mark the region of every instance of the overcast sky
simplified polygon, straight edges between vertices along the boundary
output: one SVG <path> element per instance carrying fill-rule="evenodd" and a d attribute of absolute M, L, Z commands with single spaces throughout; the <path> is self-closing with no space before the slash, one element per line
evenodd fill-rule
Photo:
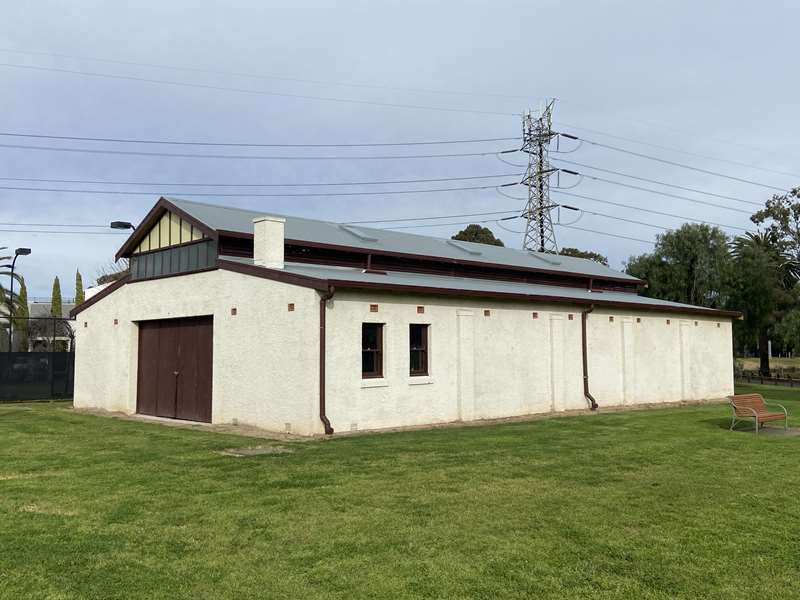
<path fill-rule="evenodd" d="M 4 1 L 0 26 L 0 131 L 7 133 L 249 143 L 370 143 L 512 137 L 520 132 L 520 113 L 556 96 L 555 127 L 595 141 L 780 188 L 798 185 L 800 170 L 796 23 L 800 21 L 800 5 L 792 2 L 485 2 L 455 1 L 208 2 Z M 138 222 L 161 194 L 343 222 L 514 210 L 524 203 L 485 190 L 380 196 L 289 198 L 186 196 L 187 192 L 210 193 L 215 188 L 12 181 L 7 178 L 174 183 L 288 183 L 440 178 L 519 173 L 493 156 L 391 160 L 281 161 L 86 154 L 0 147 L 0 187 L 25 187 L 147 191 L 139 196 L 0 189 L 0 246 L 31 246 L 33 254 L 19 260 L 32 296 L 49 296 L 53 277 L 60 275 L 64 296 L 72 296 L 75 268 L 91 283 L 125 238 L 115 234 L 50 234 L 6 231 L 10 229 L 50 229 L 21 222 L 102 225 L 116 219 Z M 563 159 L 753 202 L 764 202 L 773 190 L 586 144 Z M 0 136 L 0 144 L 186 153 L 328 156 L 465 153 L 514 148 L 516 141 L 395 148 L 321 149 L 215 148 L 118 144 Z M 748 214 L 585 179 L 570 193 L 748 228 Z M 649 244 L 559 227 L 558 244 L 600 251 L 619 269 L 626 258 L 652 249 Z M 668 227 L 680 226 L 681 220 L 579 198 L 553 195 L 555 199 L 592 211 Z M 575 226 L 647 240 L 660 232 L 656 228 L 585 214 Z M 757 207 L 729 199 L 672 189 L 564 163 L 563 167 L 746 211 Z M 380 187 L 387 190 L 486 185 L 515 180 L 511 178 Z M 443 225 L 406 231 L 447 237 L 463 226 Z M 298 98 L 312 96 L 430 107 L 410 108 Z M 522 236 L 487 223 L 508 246 L 519 247 Z M 625 138 L 766 169 L 762 170 L 639 144 Z M 321 191 L 310 188 L 259 188 L 258 193 Z M 62 70 L 131 77 L 120 79 L 66 73 Z M 69 58 L 64 55 L 152 65 L 145 66 Z M 195 87 L 139 81 L 134 78 L 190 83 Z M 503 226 L 519 232 L 524 223 L 508 220 Z M 243 193 L 238 188 L 216 188 L 220 193 Z M 213 88 L 268 91 L 274 95 Z M 365 191 L 374 188 L 352 187 L 336 191 Z M 578 215 L 562 213 L 565 225 Z M 469 218 L 450 218 L 441 223 L 458 223 Z M 508 191 L 522 198 L 523 188 Z"/>

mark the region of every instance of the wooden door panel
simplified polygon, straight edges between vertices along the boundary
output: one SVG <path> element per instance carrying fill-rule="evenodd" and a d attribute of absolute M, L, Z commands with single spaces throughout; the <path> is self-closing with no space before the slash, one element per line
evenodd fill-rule
<path fill-rule="evenodd" d="M 211 422 L 212 384 L 213 318 L 209 316 L 140 322 L 139 327 L 139 359 L 137 401 L 137 412 L 155 416 Z"/>
<path fill-rule="evenodd" d="M 159 325 L 159 340 L 157 376 L 158 381 L 157 416 L 173 418 L 177 416 L 176 406 L 177 394 L 176 379 L 177 381 L 178 365 L 179 339 L 178 330 L 174 321 L 161 321 Z"/>
<path fill-rule="evenodd" d="M 158 353 L 159 331 L 158 324 L 154 322 L 141 322 L 139 327 L 138 372 L 137 399 L 137 413 L 155 416 L 157 412 L 158 378 L 152 375 L 157 372 L 158 368 L 159 352 Z"/>
<path fill-rule="evenodd" d="M 212 317 L 199 318 L 187 319 L 180 325 L 180 346 L 178 387 L 177 418 L 200 421 L 211 421 L 211 360 L 213 333 Z"/>

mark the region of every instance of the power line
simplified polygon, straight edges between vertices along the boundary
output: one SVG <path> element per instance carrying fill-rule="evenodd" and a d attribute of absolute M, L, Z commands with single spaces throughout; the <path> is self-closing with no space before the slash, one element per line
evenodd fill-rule
<path fill-rule="evenodd" d="M 460 222 L 436 223 L 430 224 L 411 225 L 393 226 L 382 228 L 385 229 L 392 230 L 411 229 L 435 227 L 456 226 L 474 224 L 493 223 L 497 219 L 487 219 L 475 221 L 475 220 Z"/>
<path fill-rule="evenodd" d="M 522 173 L 507 173 L 501 174 L 440 178 L 345 182 L 306 182 L 284 183 L 207 183 L 185 182 L 162 182 L 95 180 L 67 179 L 30 178 L 14 177 L 0 177 L 0 181 L 18 181 L 52 183 L 115 185 L 171 186 L 208 187 L 307 187 L 330 186 L 351 186 L 384 185 L 418 183 L 426 183 L 497 178 L 514 178 L 521 177 Z"/>
<path fill-rule="evenodd" d="M 492 142 L 518 140 L 518 137 L 507 137 L 472 139 L 421 141 L 373 143 L 301 144 L 277 143 L 212 142 L 153 139 L 142 139 L 75 136 L 10 132 L 0 132 L 0 136 L 19 138 L 26 138 L 113 143 L 166 145 L 213 147 L 247 147 L 270 148 L 333 148 L 356 147 L 391 147 L 441 145 Z"/>
<path fill-rule="evenodd" d="M 577 140 L 581 140 L 589 144 L 634 156 L 702 173 L 756 186 L 783 192 L 789 191 L 786 189 L 754 181 L 700 168 L 666 159 L 645 154 L 603 143 L 576 136 L 570 136 Z"/>
<path fill-rule="evenodd" d="M 600 231 L 565 224 L 555 223 L 556 226 L 568 228 L 596 234 L 654 245 L 655 242 L 648 240 Z M 458 226 L 476 223 L 475 221 L 466 221 L 464 222 L 453 222 L 438 224 L 419 225 L 390 227 L 385 229 L 399 230 L 397 229 L 409 229 L 440 226 Z M 490 219 L 488 220 L 478 221 L 477 224 L 490 223 L 497 221 Z"/>
<path fill-rule="evenodd" d="M 729 206 L 692 198 L 688 197 L 634 185 L 596 177 L 585 175 L 583 176 L 599 181 L 641 191 L 663 196 L 682 200 L 735 212 L 751 215 L 750 211 Z"/>
<path fill-rule="evenodd" d="M 744 200 L 739 198 L 688 187 L 669 183 L 644 177 L 629 174 L 573 161 L 557 158 L 556 160 L 568 164 L 588 168 L 599 171 L 637 180 L 656 184 L 668 187 L 719 198 L 723 199 L 727 199 L 746 204 L 761 206 L 761 203 Z M 587 177 L 591 177 L 590 176 L 583 174 Z"/>
<path fill-rule="evenodd" d="M 584 199 L 591 201 L 620 207 L 653 214 L 675 218 L 687 221 L 706 224 L 724 228 L 736 229 L 743 231 L 748 231 L 748 229 L 736 226 L 723 224 L 715 222 L 688 217 L 682 215 L 649 209 L 627 204 L 595 198 L 590 196 L 554 190 L 553 193 Z"/>
<path fill-rule="evenodd" d="M 107 59 L 58 53 L 12 49 L 0 49 L 0 52 L 36 56 L 44 56 L 102 63 L 200 73 L 249 78 L 253 79 L 285 81 L 311 84 L 370 89 L 380 89 L 404 92 L 482 97 L 489 97 L 530 101 L 530 95 L 493 93 L 485 92 L 405 87 L 301 78 L 249 73 L 130 61 Z M 560 123 L 564 126 L 634 143 L 705 159 L 717 161 L 772 173 L 795 177 L 800 177 L 796 174 L 703 154 L 689 152 L 683 149 L 655 144 L 594 129 L 566 123 Z M 648 121 L 612 115 L 615 118 L 654 127 L 687 134 L 696 134 L 696 131 L 684 129 Z M 733 140 L 725 140 L 704 135 L 704 138 L 728 145 L 734 145 L 761 152 L 765 149 L 742 144 Z M 558 97 L 560 101 L 579 106 L 588 106 Z M 447 110 L 440 107 L 417 107 L 435 110 Z M 25 69 L 28 65 L 6 65 Z"/>
<path fill-rule="evenodd" d="M 73 227 L 96 228 L 100 228 L 109 229 L 109 224 L 92 224 L 70 223 L 48 223 L 34 222 L 28 223 L 6 222 L 0 222 L 0 226 L 24 226 L 47 227 Z"/>
<path fill-rule="evenodd" d="M 683 154 L 689 156 L 730 164 L 734 166 L 743 167 L 770 173 L 794 177 L 800 177 L 800 174 L 772 169 L 753 164 L 726 159 L 705 154 L 691 152 L 679 148 L 657 144 L 637 139 L 610 133 L 599 130 L 561 122 L 558 122 L 559 125 L 573 129 L 590 132 L 606 137 L 657 149 Z"/>
<path fill-rule="evenodd" d="M 128 235 L 130 234 L 110 231 L 105 232 L 79 231 L 70 231 L 66 230 L 62 231 L 56 230 L 41 230 L 19 229 L 0 229 L 0 232 L 9 233 L 29 233 L 52 234 L 69 234 L 92 235 Z"/>
<path fill-rule="evenodd" d="M 601 235 L 623 239 L 633 241 L 640 242 L 652 245 L 655 245 L 655 242 L 651 240 L 647 240 L 616 234 L 579 227 L 571 225 L 557 224 L 558 226 L 582 231 L 596 234 Z"/>
<path fill-rule="evenodd" d="M 16 144 L 0 144 L 0 148 L 76 153 L 112 155 L 144 156 L 178 158 L 234 159 L 247 160 L 381 160 L 414 159 L 449 158 L 462 157 L 480 157 L 492 155 L 496 155 L 499 151 L 493 151 L 466 153 L 435 154 L 419 155 L 385 155 L 369 156 L 365 155 L 347 156 L 273 156 L 251 155 L 201 154 L 155 152 L 124 150 L 79 148 L 49 146 L 35 146 Z"/>
<path fill-rule="evenodd" d="M 691 129 L 681 128 L 661 123 L 628 117 L 623 117 L 612 115 L 612 118 L 628 121 L 633 123 L 642 124 L 652 128 L 657 128 L 678 133 L 682 135 L 696 135 L 698 131 Z M 766 148 L 748 145 L 734 140 L 714 137 L 706 134 L 701 137 L 728 146 L 733 145 L 760 152 L 764 152 Z M 569 104 L 573 104 L 577 106 L 583 106 L 590 109 L 596 113 L 595 107 L 574 102 L 570 100 L 564 100 Z M 593 131 L 596 133 L 603 133 L 598 131 L 582 128 L 586 131 Z M 577 130 L 581 128 L 575 127 Z"/>
<path fill-rule="evenodd" d="M 244 88 L 235 88 L 222 86 L 137 77 L 131 76 L 83 71 L 50 67 L 44 67 L 6 63 L 0 63 L 0 67 L 78 75 L 88 77 L 105 78 L 180 87 L 195 88 L 218 91 L 224 91 L 296 99 L 334 102 L 394 108 L 431 110 L 445 112 L 506 116 L 517 116 L 517 114 L 492 111 L 486 111 L 448 107 L 435 107 L 426 105 L 393 103 L 326 96 L 320 96 L 267 91 Z"/>
<path fill-rule="evenodd" d="M 378 89 L 417 93 L 487 97 L 530 100 L 530 96 L 470 91 L 459 91 L 424 88 L 413 88 L 383 85 L 299 78 L 218 70 L 171 65 L 108 59 L 47 52 L 18 50 L 14 49 L 0 49 L 0 52 L 36 56 L 44 56 L 102 63 L 180 71 L 230 76 L 264 80 L 275 80 L 313 84 L 370 89 Z"/>
<path fill-rule="evenodd" d="M 404 190 L 388 190 L 344 192 L 284 193 L 248 193 L 192 192 L 184 191 L 174 193 L 178 196 L 213 197 L 273 197 L 278 198 L 287 197 L 318 197 L 351 196 L 369 196 L 415 194 L 495 189 L 498 185 L 486 185 L 482 186 L 470 186 L 428 189 Z M 17 186 L 0 186 L 0 190 L 44 192 L 53 193 L 77 193 L 84 194 L 149 196 L 160 195 L 155 191 L 101 190 L 65 188 L 41 188 Z M 506 186 L 517 185 L 517 181 L 502 185 Z"/>
<path fill-rule="evenodd" d="M 371 224 L 416 221 L 423 221 L 450 218 L 455 218 L 477 216 L 487 216 L 508 214 L 521 212 L 520 208 L 512 209 L 511 210 L 490 212 L 446 215 L 406 218 L 385 219 L 368 221 L 352 221 L 344 223 L 350 225 Z"/>

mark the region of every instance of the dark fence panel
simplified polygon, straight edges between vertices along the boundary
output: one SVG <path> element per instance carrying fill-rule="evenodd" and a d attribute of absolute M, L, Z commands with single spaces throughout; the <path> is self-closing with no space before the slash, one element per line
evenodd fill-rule
<path fill-rule="evenodd" d="M 61 398 L 71 398 L 73 394 L 74 374 L 74 352 L 0 352 L 0 401 L 27 400 Z"/>
<path fill-rule="evenodd" d="M 769 385 L 773 385 L 789 387 L 800 387 L 800 379 L 789 377 L 765 377 L 757 375 L 749 375 L 739 374 L 735 376 L 735 383 L 743 383 Z"/>

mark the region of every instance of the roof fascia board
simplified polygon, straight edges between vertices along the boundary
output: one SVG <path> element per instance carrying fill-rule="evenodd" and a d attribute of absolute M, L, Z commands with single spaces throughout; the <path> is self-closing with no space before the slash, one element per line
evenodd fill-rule
<path fill-rule="evenodd" d="M 130 274 L 127 274 L 109 285 L 105 288 L 87 300 L 72 309 L 69 314 L 70 318 L 75 318 L 79 313 L 106 297 L 129 282 L 130 278 Z"/>
<path fill-rule="evenodd" d="M 329 286 L 328 280 L 315 278 L 303 275 L 295 274 L 286 272 L 279 269 L 272 269 L 255 265 L 251 265 L 222 259 L 218 259 L 217 266 L 220 269 L 276 281 L 293 285 L 310 288 L 322 291 L 327 291 Z"/>
<path fill-rule="evenodd" d="M 159 220 L 164 212 L 168 211 L 178 215 L 181 219 L 190 223 L 202 231 L 207 236 L 212 239 L 218 239 L 218 232 L 171 202 L 166 197 L 161 197 L 143 219 L 132 234 L 120 248 L 115 256 L 116 260 L 129 257 L 138 243 L 148 234 L 151 229 Z"/>

